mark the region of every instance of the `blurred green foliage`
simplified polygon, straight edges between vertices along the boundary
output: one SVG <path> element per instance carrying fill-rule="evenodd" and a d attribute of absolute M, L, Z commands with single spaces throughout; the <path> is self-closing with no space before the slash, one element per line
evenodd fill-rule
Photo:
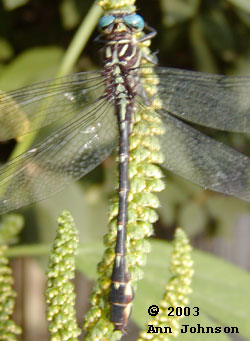
<path fill-rule="evenodd" d="M 158 35 L 152 42 L 152 50 L 157 51 L 160 65 L 227 74 L 250 75 L 250 0 L 137 0 L 138 10 L 148 24 L 157 29 Z M 0 9 L 0 89 L 8 90 L 54 77 L 67 47 L 73 38 L 77 28 L 93 3 L 93 0 L 59 0 L 55 1 L 45 0 L 1 0 Z M 60 195 L 35 205 L 37 214 L 32 215 L 28 224 L 37 227 L 36 237 L 41 241 L 46 234 L 46 240 L 51 237 L 51 225 L 55 226 L 54 218 L 62 208 L 69 209 L 76 218 L 76 224 L 82 228 L 82 238 L 92 239 L 101 236 L 106 227 L 108 200 L 112 196 L 115 168 L 113 159 L 109 158 L 104 164 L 76 184 L 72 185 L 71 190 L 67 189 Z M 211 192 L 205 192 L 199 187 L 187 182 L 172 174 L 166 172 L 167 189 L 161 195 L 162 208 L 160 210 L 160 228 L 171 228 L 180 224 L 192 237 L 199 234 L 209 226 L 211 231 L 230 229 L 234 224 L 239 213 L 250 211 L 246 203 Z M 101 68 L 101 64 L 98 51 L 100 47 L 92 41 L 98 33 L 96 29 L 76 64 L 74 71 L 82 71 Z M 201 130 L 249 155 L 249 135 L 227 134 L 207 129 Z M 5 162 L 13 147 L 13 142 L 0 144 L 0 162 Z M 47 217 L 48 234 L 40 229 L 44 221 L 41 217 Z M 55 207 L 59 208 L 54 212 Z"/>

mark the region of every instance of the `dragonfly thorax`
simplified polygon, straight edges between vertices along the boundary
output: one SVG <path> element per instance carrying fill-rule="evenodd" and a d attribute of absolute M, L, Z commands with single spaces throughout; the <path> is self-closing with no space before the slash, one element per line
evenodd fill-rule
<path fill-rule="evenodd" d="M 106 92 L 111 99 L 116 99 L 122 97 L 132 101 L 137 92 L 138 85 L 140 81 L 137 68 L 141 65 L 141 51 L 135 38 L 134 33 L 131 29 L 127 30 L 122 30 L 116 33 L 116 38 L 112 40 L 107 40 L 102 52 L 102 56 L 104 64 L 104 68 L 103 73 L 106 80 Z M 113 29 L 109 36 L 114 34 L 119 27 L 119 23 L 113 25 Z M 124 25 L 122 22 L 120 25 Z"/>

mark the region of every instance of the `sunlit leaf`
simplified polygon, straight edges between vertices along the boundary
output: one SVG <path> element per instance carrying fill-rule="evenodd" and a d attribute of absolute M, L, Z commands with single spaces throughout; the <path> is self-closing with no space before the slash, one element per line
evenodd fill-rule
<path fill-rule="evenodd" d="M 13 54 L 13 49 L 9 42 L 5 39 L 1 37 L 0 38 L 0 59 L 1 61 L 5 61 L 11 58 Z"/>
<path fill-rule="evenodd" d="M 0 129 L 0 135 L 5 131 L 11 131 L 13 132 L 13 136 L 18 137 L 21 130 L 22 131 L 24 135 L 28 130 L 29 126 L 29 122 L 28 119 L 25 114 L 20 108 L 13 98 L 12 98 L 4 92 L 0 90 L 0 105 L 2 103 L 1 102 L 8 101 L 8 108 L 4 107 L 0 114 L 0 117 L 4 117 L 4 115 L 8 114 L 8 120 L 6 120 L 1 124 Z M 20 120 L 21 124 L 22 125 L 16 125 L 15 120 Z M 13 111 L 8 111 L 11 107 Z"/>
<path fill-rule="evenodd" d="M 3 0 L 3 4 L 5 8 L 5 9 L 10 11 L 22 6 L 28 3 L 30 1 L 28 0 Z"/>
<path fill-rule="evenodd" d="M 0 89 L 6 91 L 25 86 L 25 85 L 30 84 L 44 80 L 54 77 L 63 55 L 63 50 L 58 47 L 50 47 L 42 48 L 33 48 L 24 52 L 6 67 L 4 71 L 1 73 L 0 82 Z"/>
<path fill-rule="evenodd" d="M 236 8 L 236 12 L 240 19 L 244 24 L 245 25 L 249 28 L 250 28 L 250 13 L 248 13 L 244 11 L 239 8 Z"/>
<path fill-rule="evenodd" d="M 80 19 L 80 15 L 76 7 L 75 1 L 73 0 L 63 0 L 61 3 L 60 8 L 62 19 L 63 25 L 65 28 L 66 29 L 71 29 L 73 28 L 79 23 Z"/>
<path fill-rule="evenodd" d="M 250 13 L 250 4 L 249 0 L 226 0 L 230 3 Z"/>
<path fill-rule="evenodd" d="M 194 16 L 196 12 L 199 5 L 199 0 L 162 0 L 161 2 L 162 10 L 164 15 L 163 19 L 166 26 L 170 27 L 175 25 L 188 19 L 189 19 Z"/>
<path fill-rule="evenodd" d="M 12 243 L 12 244 L 17 242 L 18 237 L 17 237 L 20 232 L 24 226 L 24 220 L 22 216 L 14 213 L 10 214 L 8 214 L 1 217 L 0 222 L 0 244 L 8 244 Z"/>

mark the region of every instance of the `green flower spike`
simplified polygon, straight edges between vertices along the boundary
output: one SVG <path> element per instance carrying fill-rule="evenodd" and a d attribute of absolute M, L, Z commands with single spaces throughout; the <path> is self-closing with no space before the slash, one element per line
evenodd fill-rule
<path fill-rule="evenodd" d="M 0 224 L 0 340 L 7 341 L 12 341 L 17 340 L 17 335 L 20 335 L 22 331 L 20 327 L 16 325 L 14 321 L 9 318 L 13 313 L 15 301 L 16 293 L 12 288 L 13 282 L 12 271 L 8 264 L 8 259 L 4 255 L 8 248 L 7 243 L 16 241 L 16 236 L 23 227 L 23 221 L 22 217 L 17 215 L 11 214 L 3 217 L 3 220 Z"/>
<path fill-rule="evenodd" d="M 154 110 L 157 109 L 157 77 L 155 83 L 147 84 L 147 78 L 143 73 L 148 69 L 142 69 L 142 79 L 144 79 L 145 90 L 152 103 L 149 108 L 139 104 L 133 118 L 133 128 L 130 137 L 130 160 L 129 167 L 130 189 L 128 200 L 128 216 L 126 250 L 127 250 L 126 263 L 134 291 L 136 288 L 135 284 L 138 280 L 142 279 L 143 275 L 142 267 L 146 262 L 146 254 L 150 252 L 150 244 L 145 238 L 150 237 L 153 233 L 153 228 L 152 224 L 157 221 L 158 216 L 155 210 L 159 207 L 159 201 L 156 195 L 151 192 L 161 192 L 165 187 L 163 180 L 163 174 L 158 165 L 164 162 L 163 155 L 160 150 L 160 145 L 158 140 L 158 136 L 164 134 L 160 118 Z M 116 195 L 111 204 L 109 218 L 109 229 L 107 234 L 104 238 L 104 242 L 106 249 L 103 258 L 98 267 L 99 277 L 91 295 L 91 308 L 85 317 L 84 328 L 87 332 L 84 340 L 102 341 L 106 340 L 113 341 L 120 340 L 122 336 L 122 332 L 118 330 L 114 331 L 114 326 L 110 321 L 110 309 L 109 296 L 111 284 L 111 277 L 115 255 L 114 251 L 117 232 L 118 196 Z M 111 10 L 125 9 L 131 11 L 135 10 L 134 4 L 135 0 L 101 0 L 97 3 L 108 13 Z M 143 55 L 150 55 L 150 50 L 146 47 L 151 43 L 147 41 L 147 44 L 141 44 Z M 151 75 L 154 70 L 150 69 Z"/>
<path fill-rule="evenodd" d="M 64 341 L 68 340 L 73 341 L 77 340 L 81 332 L 77 325 L 74 306 L 75 304 L 75 298 L 74 287 L 70 280 L 74 278 L 75 264 L 75 255 L 79 240 L 77 231 L 72 217 L 69 212 L 63 211 L 57 220 L 58 224 L 57 235 L 53 245 L 49 261 L 47 275 L 48 277 L 46 294 L 46 301 L 48 305 L 47 314 L 47 318 L 50 323 L 49 325 L 50 339 L 52 341 Z"/>
<path fill-rule="evenodd" d="M 104 11 L 108 12 L 109 11 L 120 10 L 120 9 L 124 10 L 128 10 L 132 11 L 135 10 L 135 5 L 134 7 L 135 1 L 136 0 L 98 0 L 97 3 L 98 3 L 100 7 L 102 7 Z"/>
<path fill-rule="evenodd" d="M 191 282 L 194 271 L 193 268 L 193 262 L 191 258 L 191 247 L 188 239 L 183 230 L 177 227 L 175 234 L 174 243 L 174 248 L 171 259 L 170 269 L 172 276 L 165 288 L 165 294 L 159 305 L 159 313 L 154 319 L 148 322 L 148 326 L 152 326 L 152 333 L 149 333 L 149 327 L 140 334 L 138 341 L 150 340 L 157 341 L 162 340 L 166 341 L 178 336 L 180 326 L 178 320 L 184 316 L 176 316 L 173 310 L 173 316 L 168 316 L 169 312 L 168 308 L 171 307 L 175 308 L 180 307 L 184 308 L 188 303 L 187 295 L 191 294 Z M 171 337 L 166 336 L 164 333 L 154 334 L 153 331 L 159 331 L 158 327 L 166 327 L 170 327 L 172 332 Z"/>

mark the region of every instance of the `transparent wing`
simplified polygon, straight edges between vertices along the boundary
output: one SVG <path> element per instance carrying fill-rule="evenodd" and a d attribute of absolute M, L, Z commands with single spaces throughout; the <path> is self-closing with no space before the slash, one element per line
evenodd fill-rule
<path fill-rule="evenodd" d="M 185 178 L 208 189 L 235 196 L 246 201 L 250 201 L 250 158 L 215 140 L 203 134 L 189 126 L 177 118 L 162 110 L 158 112 L 166 130 L 164 135 L 159 137 L 165 158 L 164 167 Z"/>
<path fill-rule="evenodd" d="M 46 198 L 64 188 L 67 184 L 80 178 L 101 163 L 109 154 L 112 150 L 115 144 L 115 139 L 117 132 L 117 125 L 112 104 L 108 102 L 104 99 L 100 99 L 88 106 L 82 111 L 81 111 L 70 120 L 59 130 L 47 138 L 30 150 L 11 160 L 5 165 L 0 168 L 0 214 Z"/>
<path fill-rule="evenodd" d="M 155 74 L 149 73 L 143 76 L 149 84 L 154 83 L 156 76 L 159 79 L 158 90 L 157 94 L 162 102 L 163 109 L 182 119 L 202 125 L 217 129 L 238 132 L 250 132 L 250 77 L 234 77 L 215 75 L 178 69 L 156 67 L 154 70 Z"/>
<path fill-rule="evenodd" d="M 0 91 L 0 141 L 20 136 L 32 131 L 48 125 L 57 120 L 65 117 L 72 116 L 91 102 L 96 100 L 104 91 L 104 77 L 98 72 L 85 72 L 78 73 L 33 85 L 18 90 L 7 92 Z"/>

